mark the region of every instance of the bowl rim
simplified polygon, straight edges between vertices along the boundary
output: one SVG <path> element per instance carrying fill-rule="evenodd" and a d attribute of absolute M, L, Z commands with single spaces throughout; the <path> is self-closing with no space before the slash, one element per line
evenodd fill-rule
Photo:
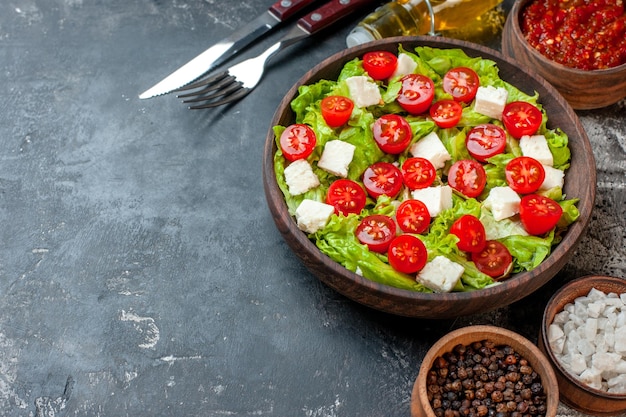
<path fill-rule="evenodd" d="M 470 333 L 485 335 L 474 341 L 489 340 L 489 335 L 493 335 L 510 340 L 515 341 L 515 344 L 519 344 L 533 356 L 529 359 L 527 355 L 523 355 L 525 359 L 532 361 L 533 369 L 538 365 L 534 360 L 543 363 L 547 381 L 543 380 L 544 376 L 542 374 L 542 385 L 546 390 L 551 389 L 556 395 L 554 404 L 548 404 L 552 407 L 546 411 L 546 415 L 556 415 L 559 401 L 559 392 L 556 374 L 548 358 L 537 346 L 524 336 L 512 330 L 500 326 L 485 324 L 480 324 L 476 325 L 471 325 L 459 328 L 447 333 L 436 341 L 424 355 L 412 390 L 411 404 L 422 399 L 422 395 L 426 387 L 426 379 L 433 362 L 439 355 L 438 353 L 447 347 L 456 345 L 455 340 Z M 429 407 L 432 412 L 431 403 L 427 402 L 421 408 Z M 517 353 L 522 354 L 518 349 L 514 348 Z"/>
<path fill-rule="evenodd" d="M 593 76 L 613 75 L 626 72 L 626 63 L 624 63 L 614 67 L 598 69 L 586 70 L 570 67 L 550 59 L 542 54 L 529 44 L 521 29 L 520 23 L 522 11 L 527 4 L 536 0 L 515 0 L 507 19 L 510 23 L 513 31 L 523 42 L 521 43 L 525 49 L 540 61 L 550 65 L 554 65 L 556 70 L 569 72 L 573 74 Z"/>
<path fill-rule="evenodd" d="M 279 229 L 283 235 L 291 231 L 290 237 L 295 238 L 297 245 L 310 253 L 315 252 L 323 255 L 322 260 L 330 267 L 337 266 L 342 275 L 353 284 L 401 302 L 406 300 L 419 301 L 425 300 L 432 301 L 435 296 L 437 301 L 446 302 L 475 300 L 476 291 L 443 293 L 420 293 L 379 283 L 361 276 L 349 270 L 322 253 L 306 234 L 298 229 L 293 218 L 289 215 L 284 197 L 278 187 L 274 170 L 275 137 L 272 128 L 280 123 L 281 111 L 291 111 L 289 104 L 296 96 L 300 86 L 313 83 L 321 79 L 320 72 L 337 60 L 345 62 L 373 48 L 384 46 L 411 44 L 411 46 L 437 44 L 439 48 L 460 48 L 474 56 L 490 55 L 524 73 L 537 83 L 565 109 L 572 113 L 575 123 L 569 126 L 562 126 L 563 130 L 570 130 L 569 137 L 573 131 L 580 137 L 580 146 L 576 149 L 572 149 L 572 154 L 579 152 L 595 166 L 595 161 L 589 140 L 583 127 L 570 105 L 554 87 L 538 74 L 499 52 L 485 46 L 459 40 L 434 36 L 404 37 L 400 36 L 383 39 L 345 49 L 329 56 L 304 74 L 286 93 L 277 108 L 268 130 L 263 153 L 263 176 L 266 198 Z M 570 226 L 559 244 L 553 247 L 548 257 L 535 269 L 518 273 L 509 279 L 479 290 L 488 297 L 495 297 L 519 285 L 529 285 L 542 273 L 556 264 L 559 260 L 567 258 L 567 250 L 565 242 L 575 245 L 580 241 L 590 221 L 596 193 L 596 172 L 594 168 L 588 175 L 589 185 L 584 198 L 588 200 L 579 205 L 580 218 Z M 556 272 L 550 278 L 535 285 L 531 292 L 535 291 L 552 278 Z M 527 293 L 513 297 L 513 302 L 525 297 Z M 308 74 L 318 74 L 318 78 L 310 78 Z M 488 306 L 483 311 L 498 308 Z M 455 315 L 436 317 L 437 318 L 449 318 Z M 280 207 L 273 206 L 277 200 Z M 408 315 L 412 317 L 425 317 L 421 316 Z"/>
<path fill-rule="evenodd" d="M 586 288 L 586 292 L 590 291 L 594 286 L 593 284 L 598 282 L 613 283 L 624 286 L 624 293 L 626 293 L 626 279 L 604 275 L 586 275 L 570 281 L 557 290 L 550 298 L 547 303 L 542 316 L 540 332 L 540 336 L 543 340 L 545 354 L 552 364 L 567 381 L 582 390 L 607 399 L 608 400 L 618 400 L 622 401 L 626 400 L 626 392 L 622 394 L 616 393 L 611 393 L 591 387 L 583 383 L 574 376 L 570 371 L 566 369 L 556 357 L 549 345 L 548 338 L 549 316 L 549 311 L 553 306 L 555 307 L 558 299 L 559 299 L 572 288 Z M 554 312 L 555 314 L 563 310 L 562 309 Z M 569 299 L 565 304 L 574 300 Z"/>

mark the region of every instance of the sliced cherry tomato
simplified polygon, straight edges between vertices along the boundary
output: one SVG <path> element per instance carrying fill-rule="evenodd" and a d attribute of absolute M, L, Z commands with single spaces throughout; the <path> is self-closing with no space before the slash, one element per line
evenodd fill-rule
<path fill-rule="evenodd" d="M 471 258 L 479 271 L 493 278 L 503 278 L 509 273 L 512 267 L 512 257 L 509 251 L 504 244 L 494 240 L 488 240 L 483 250 L 481 251 L 472 253 Z"/>
<path fill-rule="evenodd" d="M 467 214 L 462 216 L 453 223 L 450 230 L 450 233 L 458 237 L 457 247 L 461 250 L 467 252 L 479 252 L 484 249 L 486 242 L 486 234 L 485 229 L 481 221 L 477 217 Z"/>
<path fill-rule="evenodd" d="M 427 76 L 419 74 L 408 74 L 400 79 L 402 86 L 397 99 L 397 101 L 404 110 L 413 115 L 422 114 L 428 110 L 434 98 L 435 89 L 433 81 Z"/>
<path fill-rule="evenodd" d="M 502 115 L 502 121 L 505 127 L 513 137 L 518 139 L 525 135 L 532 135 L 536 133 L 542 122 L 542 112 L 535 106 L 530 103 L 522 101 L 515 101 L 505 105 Z"/>
<path fill-rule="evenodd" d="M 431 105 L 429 112 L 431 117 L 438 127 L 443 128 L 448 128 L 456 126 L 462 117 L 462 106 L 457 102 L 453 100 L 440 100 Z"/>
<path fill-rule="evenodd" d="M 334 206 L 337 214 L 347 215 L 351 213 L 359 214 L 366 204 L 367 195 L 364 189 L 357 183 L 349 179 L 340 179 L 333 182 L 329 187 L 326 198 L 327 204 Z"/>
<path fill-rule="evenodd" d="M 436 170 L 433 164 L 427 159 L 420 157 L 412 157 L 407 159 L 406 159 L 401 168 L 404 183 L 410 190 L 420 189 L 428 187 L 433 183 L 436 178 Z"/>
<path fill-rule="evenodd" d="M 451 95 L 457 101 L 468 103 L 473 100 L 480 85 L 480 79 L 476 72 L 470 68 L 464 67 L 457 67 L 449 70 L 444 76 L 442 81 L 444 91 Z"/>
<path fill-rule="evenodd" d="M 547 197 L 535 194 L 523 196 L 520 203 L 520 219 L 523 226 L 528 233 L 532 235 L 542 235 L 553 229 L 556 225 L 561 217 L 563 211 L 560 205 L 555 201 Z"/>
<path fill-rule="evenodd" d="M 363 54 L 363 67 L 373 80 L 384 80 L 390 77 L 397 67 L 397 57 L 393 53 L 386 51 L 374 51 Z"/>
<path fill-rule="evenodd" d="M 474 160 L 459 160 L 450 167 L 448 174 L 448 182 L 451 187 L 457 191 L 468 197 L 476 197 L 480 195 L 484 189 L 486 184 L 486 173 L 482 165 L 478 162 Z"/>
<path fill-rule="evenodd" d="M 408 146 L 412 138 L 412 131 L 410 126 L 404 117 L 396 114 L 385 114 L 376 120 L 372 127 L 374 138 L 381 150 L 390 154 L 398 154 L 404 151 Z"/>
<path fill-rule="evenodd" d="M 505 174 L 508 185 L 515 191 L 520 194 L 529 194 L 537 191 L 545 179 L 545 171 L 541 163 L 532 157 L 522 156 L 513 159 L 505 166 Z"/>
<path fill-rule="evenodd" d="M 290 161 L 307 158 L 313 151 L 316 145 L 316 134 L 308 125 L 302 124 L 292 124 L 285 129 L 281 135 L 279 142 L 280 142 L 281 150 L 286 159 Z"/>
<path fill-rule="evenodd" d="M 492 124 L 484 124 L 473 127 L 468 133 L 466 137 L 466 146 L 470 155 L 479 161 L 484 162 L 488 159 L 498 154 L 503 153 L 506 147 L 506 132 L 499 126 Z"/>
<path fill-rule="evenodd" d="M 376 162 L 366 169 L 363 175 L 363 183 L 369 195 L 375 199 L 382 195 L 386 195 L 393 198 L 400 192 L 403 183 L 401 171 L 396 166 L 391 163 L 385 162 Z"/>
<path fill-rule="evenodd" d="M 350 118 L 354 106 L 354 102 L 350 98 L 342 96 L 328 96 L 323 98 L 320 105 L 322 115 L 328 126 L 335 128 L 344 125 Z"/>
<path fill-rule="evenodd" d="M 390 244 L 387 252 L 389 264 L 395 269 L 400 272 L 408 274 L 412 274 L 420 271 L 426 264 L 428 255 L 427 250 L 423 242 L 418 238 L 409 234 L 404 234 L 394 238 Z"/>
<path fill-rule="evenodd" d="M 357 227 L 355 233 L 358 240 L 363 244 L 367 245 L 369 250 L 379 253 L 383 253 L 387 251 L 390 243 L 394 238 L 396 234 L 396 225 L 391 217 L 383 215 L 372 215 L 364 217 Z"/>
<path fill-rule="evenodd" d="M 400 229 L 406 233 L 420 234 L 427 230 L 430 224 L 431 217 L 426 205 L 422 201 L 411 199 L 402 202 L 398 207 L 396 211 L 396 220 Z"/>

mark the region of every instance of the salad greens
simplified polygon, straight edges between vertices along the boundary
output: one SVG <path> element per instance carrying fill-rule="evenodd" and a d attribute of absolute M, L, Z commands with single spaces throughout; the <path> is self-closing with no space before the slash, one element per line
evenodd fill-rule
<path fill-rule="evenodd" d="M 452 157 L 447 166 L 460 159 L 471 159 L 465 144 L 466 133 L 472 127 L 486 122 L 502 126 L 501 122 L 474 111 L 471 105 L 465 106 L 459 124 L 453 128 L 441 129 L 428 117 L 408 115 L 395 100 L 401 87 L 399 76 L 386 82 L 377 81 L 384 103 L 364 108 L 355 107 L 348 124 L 335 130 L 325 123 L 320 110 L 320 100 L 327 95 L 350 96 L 346 81 L 349 77 L 366 75 L 359 57 L 345 64 L 336 80 L 321 80 L 313 84 L 301 86 L 298 95 L 291 103 L 296 122 L 310 125 L 317 135 L 316 148 L 307 159 L 321 182 L 319 186 L 301 195 L 292 196 L 285 181 L 284 170 L 288 163 L 280 149 L 279 138 L 285 126 L 274 126 L 278 150 L 274 158 L 275 174 L 291 215 L 303 200 L 308 199 L 324 202 L 327 190 L 336 177 L 316 166 L 327 141 L 338 139 L 350 143 L 356 147 L 353 159 L 349 167 L 348 178 L 361 183 L 361 176 L 367 167 L 381 160 L 400 164 L 411 155 L 406 151 L 394 157 L 380 150 L 373 137 L 371 126 L 379 116 L 389 113 L 401 113 L 410 124 L 413 134 L 412 144 L 434 130 Z M 513 158 L 522 154 L 518 141 L 507 134 L 507 145 L 505 153 L 490 158 L 486 164 L 487 184 L 482 195 L 477 198 L 468 198 L 455 192 L 453 196 L 453 207 L 433 218 L 427 234 L 418 235 L 428 250 L 428 260 L 441 255 L 464 266 L 465 271 L 454 291 L 469 291 L 482 288 L 495 283 L 492 278 L 480 272 L 464 253 L 456 247 L 457 237 L 449 233 L 452 223 L 463 214 L 471 214 L 481 219 L 488 236 L 492 236 L 507 247 L 513 257 L 513 273 L 530 270 L 536 267 L 549 255 L 552 246 L 560 242 L 560 233 L 579 216 L 574 200 L 565 200 L 560 188 L 540 192 L 559 202 L 565 210 L 558 227 L 544 237 L 529 236 L 516 217 L 496 221 L 488 209 L 482 207 L 481 202 L 493 187 L 507 185 L 503 168 Z M 385 214 L 393 217 L 397 205 L 389 197 L 381 196 L 375 201 L 369 197 L 365 209 L 358 215 L 333 215 L 326 227 L 309 236 L 321 251 L 337 262 L 369 279 L 392 286 L 413 291 L 432 292 L 410 276 L 396 271 L 388 264 L 386 255 L 372 252 L 356 238 L 354 231 L 362 218 L 372 214 Z M 559 129 L 550 130 L 546 128 L 547 116 L 540 103 L 538 94 L 528 95 L 500 78 L 496 63 L 486 59 L 469 57 L 460 49 L 442 49 L 420 46 L 409 52 L 399 45 L 398 53 L 407 53 L 417 64 L 416 72 L 429 76 L 435 83 L 435 101 L 450 97 L 442 88 L 442 78 L 449 69 L 460 66 L 469 67 L 479 75 L 481 85 L 505 88 L 508 92 L 508 101 L 527 101 L 539 108 L 543 115 L 542 125 L 537 133 L 545 136 L 554 159 L 554 167 L 563 170 L 569 168 L 570 158 L 567 135 Z M 442 170 L 439 170 L 435 184 L 444 184 Z M 403 191 L 397 199 L 409 198 L 408 191 Z"/>

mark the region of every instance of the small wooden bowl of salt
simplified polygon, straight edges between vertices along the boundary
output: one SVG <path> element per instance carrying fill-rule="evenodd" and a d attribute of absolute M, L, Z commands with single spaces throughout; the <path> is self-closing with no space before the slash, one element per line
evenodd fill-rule
<path fill-rule="evenodd" d="M 579 411 L 596 416 L 608 416 L 617 415 L 626 411 L 626 279 L 604 276 L 586 276 L 569 282 L 553 295 L 549 301 L 544 312 L 539 339 L 539 347 L 552 363 L 557 378 L 561 401 Z"/>

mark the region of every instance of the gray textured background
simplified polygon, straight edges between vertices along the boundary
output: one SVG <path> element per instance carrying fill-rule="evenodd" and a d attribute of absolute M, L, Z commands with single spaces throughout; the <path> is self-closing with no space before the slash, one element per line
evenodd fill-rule
<path fill-rule="evenodd" d="M 551 293 L 569 279 L 593 273 L 626 277 L 625 229 L 626 103 L 578 114 L 593 144 L 598 170 L 598 195 L 592 223 L 574 258 L 548 286 L 523 301 L 491 313 L 448 321 L 411 320 L 384 315 L 352 303 L 319 283 L 291 253 L 274 226 L 265 202 L 261 179 L 261 148 L 272 116 L 282 96 L 307 69 L 343 47 L 346 33 L 357 19 L 295 47 L 276 60 L 255 93 L 233 107 L 192 113 L 172 96 L 140 102 L 137 95 L 167 73 L 268 7 L 270 2 L 127 0 L 8 0 L 0 3 L 0 369 L 0 415 L 5 416 L 352 416 L 408 416 L 411 387 L 427 348 L 447 330 L 467 324 L 490 323 L 514 329 L 535 341 L 543 305 Z M 279 35 L 274 33 L 247 53 L 258 52 Z M 561 415 L 575 415 L 562 406 Z"/>

